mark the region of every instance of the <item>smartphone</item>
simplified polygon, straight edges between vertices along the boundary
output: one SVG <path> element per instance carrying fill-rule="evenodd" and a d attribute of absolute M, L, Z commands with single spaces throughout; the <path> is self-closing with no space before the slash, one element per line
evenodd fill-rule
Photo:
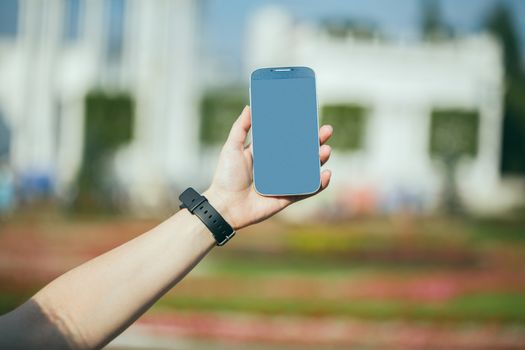
<path fill-rule="evenodd" d="M 278 196 L 301 195 L 315 193 L 320 187 L 320 174 L 318 108 L 317 103 L 315 73 L 310 67 L 277 67 L 257 69 L 251 74 L 250 85 L 250 98 L 252 122 L 253 170 L 255 190 L 260 194 L 267 196 Z"/>

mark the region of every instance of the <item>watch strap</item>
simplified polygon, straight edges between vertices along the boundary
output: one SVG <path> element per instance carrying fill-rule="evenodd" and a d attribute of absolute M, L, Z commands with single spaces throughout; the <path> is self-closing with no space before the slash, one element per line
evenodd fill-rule
<path fill-rule="evenodd" d="M 182 192 L 179 198 L 182 204 L 180 206 L 181 209 L 186 208 L 191 213 L 196 216 L 206 225 L 213 235 L 218 245 L 221 246 L 227 242 L 235 235 L 235 231 L 218 212 L 208 201 L 206 197 L 201 195 L 195 190 L 190 187 L 183 192 Z"/>

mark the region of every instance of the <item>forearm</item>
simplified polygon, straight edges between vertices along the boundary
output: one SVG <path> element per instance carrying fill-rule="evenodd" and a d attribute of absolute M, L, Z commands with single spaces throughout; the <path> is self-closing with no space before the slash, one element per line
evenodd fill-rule
<path fill-rule="evenodd" d="M 186 275 L 216 243 L 208 228 L 197 218 L 184 209 L 152 230 L 68 272 L 50 283 L 25 304 L 7 315 L 0 317 L 0 349 L 5 348 L 97 348 L 103 346 L 133 322 L 167 291 Z M 210 203 L 235 230 L 261 221 L 273 215 L 292 203 L 306 196 L 263 197 L 255 191 L 253 184 L 253 157 L 251 147 L 244 146 L 251 124 L 250 110 L 247 106 L 233 125 L 222 151 L 210 189 L 204 194 Z M 322 126 L 319 133 L 320 160 L 323 165 L 330 157 L 330 148 L 324 144 L 332 134 L 332 127 Z M 331 173 L 325 169 L 321 174 L 320 192 L 328 186 Z"/>
<path fill-rule="evenodd" d="M 31 301 L 37 304 L 47 318 L 55 325 L 72 347 L 79 348 L 87 348 L 100 347 L 108 342 L 132 323 L 166 292 L 185 276 L 206 254 L 216 244 L 210 233 L 200 220 L 186 210 L 182 210 L 158 226 L 138 237 L 64 274 L 45 287 L 34 296 Z"/>

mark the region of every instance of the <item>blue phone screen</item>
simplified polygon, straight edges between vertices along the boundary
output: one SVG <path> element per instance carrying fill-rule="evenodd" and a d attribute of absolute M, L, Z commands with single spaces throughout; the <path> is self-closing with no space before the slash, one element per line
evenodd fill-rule
<path fill-rule="evenodd" d="M 252 133 L 254 169 L 254 182 L 256 190 L 263 195 L 288 195 L 305 194 L 315 192 L 320 187 L 320 170 L 317 107 L 315 84 L 315 77 L 307 78 L 260 79 L 252 80 L 251 87 Z"/>

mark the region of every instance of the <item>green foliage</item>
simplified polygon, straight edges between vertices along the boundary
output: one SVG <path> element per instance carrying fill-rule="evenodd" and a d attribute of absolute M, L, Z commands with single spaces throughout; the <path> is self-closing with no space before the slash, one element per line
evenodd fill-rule
<path fill-rule="evenodd" d="M 323 123 L 332 125 L 336 131 L 330 141 L 330 145 L 337 149 L 351 151 L 361 149 L 363 146 L 365 131 L 366 116 L 367 112 L 365 108 L 357 105 L 343 104 L 339 105 L 326 105 L 322 107 L 321 114 Z"/>
<path fill-rule="evenodd" d="M 525 87 L 525 74 L 522 67 L 522 60 L 519 48 L 519 41 L 517 32 L 513 17 L 506 5 L 499 3 L 488 19 L 487 24 L 488 30 L 498 38 L 502 46 L 505 66 L 506 92 L 504 103 L 503 136 L 501 169 L 505 173 L 525 174 Z"/>
<path fill-rule="evenodd" d="M 108 203 L 107 198 L 109 194 L 105 190 L 104 160 L 121 145 L 129 142 L 132 138 L 133 130 L 134 104 L 130 94 L 110 94 L 100 91 L 93 91 L 86 96 L 85 103 L 84 149 L 81 167 L 77 182 L 79 192 L 75 202 L 75 209 L 80 210 L 95 210 Z"/>
<path fill-rule="evenodd" d="M 493 11 L 489 17 L 486 25 L 490 32 L 496 36 L 500 41 L 503 49 L 505 70 L 508 76 L 514 73 L 522 73 L 521 66 L 521 61 L 518 36 L 516 28 L 513 20 L 512 15 L 507 6 L 500 2 Z"/>
<path fill-rule="evenodd" d="M 130 141 L 132 137 L 133 119 L 134 108 L 132 99 L 128 94 L 109 95 L 99 91 L 89 93 L 86 97 L 85 110 L 85 125 L 84 136 L 85 140 L 84 155 L 84 160 L 88 161 L 100 159 L 104 155 L 114 150 L 120 145 Z"/>
<path fill-rule="evenodd" d="M 427 0 L 422 3 L 423 7 L 421 30 L 424 38 L 428 40 L 440 40 L 450 38 L 453 34 L 452 29 L 444 22 L 441 10 L 439 4 L 436 0 Z"/>
<path fill-rule="evenodd" d="M 222 144 L 225 140 L 232 124 L 247 103 L 247 97 L 244 89 L 234 88 L 230 88 L 206 92 L 202 100 L 200 109 L 201 113 L 200 134 L 200 139 L 203 144 L 207 146 L 213 146 Z"/>
<path fill-rule="evenodd" d="M 441 158 L 458 157 L 463 155 L 474 156 L 477 154 L 478 142 L 479 114 L 475 111 L 471 111 L 455 109 L 439 109 L 433 111 L 431 117 L 430 146 L 430 152 L 433 157 Z"/>

